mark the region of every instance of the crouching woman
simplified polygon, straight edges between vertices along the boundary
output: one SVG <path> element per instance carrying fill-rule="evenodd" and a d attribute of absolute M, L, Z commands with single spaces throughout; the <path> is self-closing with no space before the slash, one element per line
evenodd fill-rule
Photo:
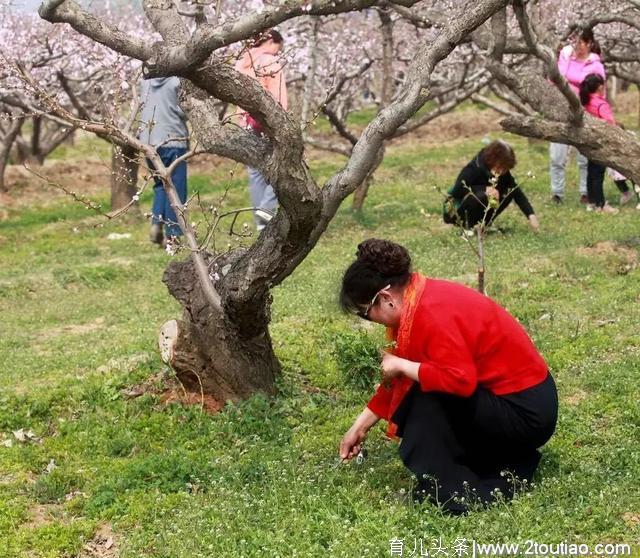
<path fill-rule="evenodd" d="M 461 225 L 466 229 L 471 229 L 482 221 L 487 227 L 514 201 L 526 217 L 529 225 L 534 232 L 538 232 L 540 227 L 538 219 L 528 199 L 510 172 L 516 166 L 516 156 L 511 146 L 500 140 L 495 140 L 485 147 L 461 170 L 453 186 L 449 189 L 443 208 L 443 219 L 445 223 Z"/>
<path fill-rule="evenodd" d="M 523 328 L 507 311 L 487 297 L 459 284 L 430 278 L 411 272 L 411 257 L 404 247 L 386 240 L 370 239 L 359 245 L 356 259 L 345 272 L 340 296 L 342 308 L 363 318 L 386 326 L 389 337 L 395 341 L 395 350 L 384 354 L 382 362 L 383 382 L 341 441 L 340 457 L 347 460 L 358 454 L 370 428 L 381 419 L 388 421 L 387 435 L 400 438 L 399 454 L 406 467 L 419 478 L 415 494 L 439 504 L 450 513 L 465 513 L 470 501 L 489 503 L 499 491 L 506 498 L 513 497 L 514 477 L 530 483 L 541 456 L 537 449 L 547 442 L 555 430 L 558 402 L 555 384 L 543 359 Z"/>

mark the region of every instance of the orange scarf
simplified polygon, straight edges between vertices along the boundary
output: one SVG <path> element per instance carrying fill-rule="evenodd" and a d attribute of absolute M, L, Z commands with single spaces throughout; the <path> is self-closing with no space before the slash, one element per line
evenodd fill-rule
<path fill-rule="evenodd" d="M 410 342 L 415 313 L 421 299 L 426 283 L 426 277 L 416 272 L 411 274 L 411 277 L 403 295 L 401 316 L 398 329 L 387 328 L 387 338 L 395 342 L 394 355 L 403 358 L 408 358 Z M 390 438 L 396 437 L 397 425 L 390 420 L 396 410 L 415 382 L 403 375 L 399 375 L 391 381 L 392 392 L 387 433 Z"/>

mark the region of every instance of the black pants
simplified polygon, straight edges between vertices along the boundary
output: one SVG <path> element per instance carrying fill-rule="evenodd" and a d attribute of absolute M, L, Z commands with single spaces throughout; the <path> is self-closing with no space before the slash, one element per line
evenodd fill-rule
<path fill-rule="evenodd" d="M 621 193 L 625 193 L 629 191 L 630 189 L 628 185 L 626 180 L 615 180 L 614 182 L 616 186 Z"/>
<path fill-rule="evenodd" d="M 510 193 L 500 201 L 499 207 L 495 209 L 488 207 L 489 200 L 485 192 L 478 194 L 469 194 L 465 197 L 457 208 L 453 204 L 452 197 L 445 201 L 443 213 L 443 219 L 445 223 L 461 225 L 467 229 L 471 229 L 477 224 L 484 220 L 486 225 L 490 225 L 497 216 L 508 206 L 512 199 L 512 194 Z"/>
<path fill-rule="evenodd" d="M 603 207 L 605 203 L 603 187 L 606 166 L 600 164 L 590 160 L 589 159 L 587 167 L 587 191 L 589 202 L 593 204 L 597 207 Z"/>
<path fill-rule="evenodd" d="M 497 488 L 505 498 L 513 497 L 515 476 L 522 481 L 531 481 L 540 459 L 538 448 L 545 444 L 555 430 L 558 406 L 557 392 L 553 378 L 549 375 L 542 383 L 520 392 L 499 397 L 483 388 L 478 388 L 471 397 L 464 398 L 437 392 L 423 392 L 416 383 L 392 418 L 402 439 L 399 449 L 400 456 L 406 467 L 418 477 L 417 496 L 429 498 L 451 513 L 465 513 L 471 501 L 486 503 L 491 502 Z M 505 470 L 511 473 L 500 474 Z"/>

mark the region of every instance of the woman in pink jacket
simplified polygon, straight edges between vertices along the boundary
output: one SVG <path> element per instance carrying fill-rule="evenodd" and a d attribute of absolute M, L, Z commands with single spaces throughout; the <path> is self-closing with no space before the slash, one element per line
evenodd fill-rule
<path fill-rule="evenodd" d="M 605 82 L 602 76 L 594 73 L 586 76 L 580 86 L 579 94 L 581 102 L 587 112 L 596 117 L 615 125 L 615 121 L 611 107 L 605 97 Z M 603 185 L 606 166 L 591 160 L 588 160 L 587 187 L 589 202 L 588 209 L 594 210 L 598 212 L 616 214 L 618 210 L 608 205 L 604 198 Z"/>
<path fill-rule="evenodd" d="M 286 110 L 288 106 L 288 100 L 282 51 L 284 42 L 282 35 L 275 29 L 271 29 L 255 38 L 249 49 L 245 51 L 235 65 L 237 71 L 258 81 L 263 88 Z M 254 218 L 258 232 L 262 230 L 275 214 L 278 206 L 278 201 L 272 186 L 258 169 L 251 167 L 247 167 L 249 178 L 249 188 L 251 200 L 254 210 Z M 263 133 L 260 124 L 248 113 L 244 112 L 240 116 L 240 125 L 258 134 Z"/>
<path fill-rule="evenodd" d="M 605 71 L 600 58 L 598 46 L 591 29 L 585 29 L 572 36 L 572 44 L 564 47 L 559 54 L 558 63 L 558 68 L 560 72 L 567 80 L 574 91 L 578 95 L 580 85 L 588 74 L 597 74 L 606 79 Z M 550 171 L 552 200 L 558 204 L 563 201 L 565 189 L 565 172 L 569 148 L 566 144 L 550 143 Z M 587 158 L 578 152 L 577 159 L 580 173 L 579 188 L 581 196 L 581 202 L 587 203 Z"/>

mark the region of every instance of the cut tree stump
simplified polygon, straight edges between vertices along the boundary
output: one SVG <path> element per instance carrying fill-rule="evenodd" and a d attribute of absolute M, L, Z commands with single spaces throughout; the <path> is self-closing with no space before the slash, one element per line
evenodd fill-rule
<path fill-rule="evenodd" d="M 199 392 L 202 390 L 202 382 L 203 374 L 206 374 L 206 363 L 196 346 L 191 340 L 189 330 L 184 321 L 173 319 L 166 322 L 161 328 L 158 339 L 161 358 L 166 364 L 170 365 L 185 388 Z"/>

